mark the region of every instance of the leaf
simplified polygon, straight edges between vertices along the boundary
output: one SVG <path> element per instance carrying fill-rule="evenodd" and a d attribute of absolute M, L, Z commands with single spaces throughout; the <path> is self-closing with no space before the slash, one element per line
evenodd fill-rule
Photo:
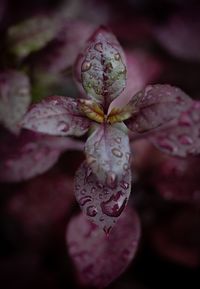
<path fill-rule="evenodd" d="M 153 178 L 153 184 L 157 190 L 164 199 L 178 202 L 196 204 L 200 203 L 200 193 L 199 172 L 200 167 L 199 156 L 197 157 L 182 159 L 178 158 L 166 157 L 157 167 L 154 171 Z"/>
<path fill-rule="evenodd" d="M 200 44 L 199 33 L 200 29 L 199 10 L 191 12 L 186 11 L 172 15 L 169 19 L 164 25 L 156 27 L 154 32 L 155 36 L 163 47 L 173 55 L 178 58 L 193 61 L 200 61 Z"/>
<path fill-rule="evenodd" d="M 125 59 L 123 51 L 115 37 L 107 30 L 101 27 L 94 32 L 94 33 L 87 45 L 87 47 L 82 54 L 79 55 L 77 61 L 75 69 L 75 75 L 78 82 L 82 84 L 89 98 L 91 98 L 99 102 L 103 105 L 105 110 L 107 110 L 109 105 L 113 99 L 117 97 L 121 93 L 125 87 L 126 83 L 126 70 Z"/>
<path fill-rule="evenodd" d="M 127 134 L 116 126 L 107 124 L 103 124 L 97 128 L 87 140 L 85 146 L 86 159 L 93 172 L 98 178 L 98 180 L 104 183 L 105 181 L 109 185 L 113 182 L 125 172 L 129 170 L 130 166 L 130 152 L 129 139 Z"/>
<path fill-rule="evenodd" d="M 120 216 L 126 205 L 130 194 L 131 188 L 131 173 L 129 169 L 121 174 L 118 178 L 113 180 L 111 175 L 108 179 L 109 185 L 100 182 L 85 161 L 80 167 L 77 172 L 75 178 L 75 195 L 78 202 L 82 210 L 89 220 L 96 224 L 108 234 Z"/>
<path fill-rule="evenodd" d="M 0 73 L 0 122 L 8 129 L 12 132 L 17 133 L 19 130 L 19 123 L 27 110 L 29 105 L 31 101 L 30 88 L 30 83 L 28 77 L 24 74 L 20 72 L 12 70 L 8 70 Z"/>
<path fill-rule="evenodd" d="M 23 131 L 18 137 L 11 135 L 1 135 L 0 158 L 0 181 L 9 182 L 17 182 L 29 179 L 46 171 L 54 165 L 57 161 L 63 149 L 54 147 L 52 147 L 49 136 L 41 135 L 36 134 L 32 132 L 27 131 Z"/>
<path fill-rule="evenodd" d="M 7 35 L 10 51 L 20 59 L 26 58 L 29 54 L 42 48 L 50 41 L 55 37 L 61 27 L 61 24 L 59 19 L 53 16 L 43 15 L 38 15 L 9 28 L 8 33 L 8 37 Z"/>
<path fill-rule="evenodd" d="M 124 90 L 119 97 L 113 100 L 109 108 L 109 112 L 114 108 L 122 109 L 131 99 L 133 95 L 134 95 L 142 89 L 149 83 L 153 81 L 158 77 L 162 70 L 162 66 L 160 62 L 152 56 L 140 51 L 125 51 L 126 58 L 127 64 L 127 79 L 126 86 Z"/>
<path fill-rule="evenodd" d="M 140 236 L 140 223 L 137 214 L 132 209 L 127 208 L 123 213 L 118 223 L 108 237 L 94 225 L 85 219 L 81 214 L 71 219 L 67 229 L 66 236 L 68 250 L 75 267 L 78 281 L 81 285 L 87 288 L 105 288 L 123 273 L 131 262 L 135 255 L 137 249 Z"/>
<path fill-rule="evenodd" d="M 171 155 L 183 157 L 190 155 L 196 155 L 200 153 L 200 133 L 199 135 L 200 129 L 200 102 L 194 101 L 193 102 L 189 109 L 181 113 L 175 124 L 154 134 L 152 134 L 149 138 L 154 145 L 161 150 Z"/>
<path fill-rule="evenodd" d="M 127 105 L 129 109 L 132 108 L 133 115 L 126 123 L 130 130 L 136 133 L 143 133 L 150 130 L 156 129 L 162 126 L 167 124 L 172 121 L 177 119 L 184 110 L 185 110 L 191 105 L 192 101 L 185 93 L 178 88 L 168 85 L 163 85 L 157 84 L 155 85 L 149 85 L 143 90 L 136 94 L 128 105 Z"/>
<path fill-rule="evenodd" d="M 81 115 L 77 106 L 77 102 L 71 98 L 59 96 L 52 96 L 47 98 L 46 98 L 41 102 L 32 106 L 29 112 L 25 116 L 22 122 L 23 127 L 34 131 L 48 134 L 53 135 L 67 136 L 68 135 L 80 136 L 87 132 L 90 125 L 89 121 L 85 116 Z"/>
<path fill-rule="evenodd" d="M 78 21 L 70 20 L 68 21 L 64 21 L 61 29 L 52 41 L 41 51 L 34 58 L 34 62 L 33 64 L 35 72 L 36 78 L 39 69 L 42 73 L 46 72 L 54 74 L 61 72 L 67 69 L 73 65 L 77 57 L 84 45 L 87 40 L 92 34 L 94 30 L 94 26 L 88 23 L 83 21 Z"/>
<path fill-rule="evenodd" d="M 29 236 L 33 239 L 48 238 L 48 234 L 49 230 L 53 230 L 55 225 L 68 216 L 70 212 L 74 200 L 73 185 L 73 178 L 59 171 L 52 171 L 37 177 L 22 184 L 9 199 L 5 208 L 6 214 L 15 219 L 22 226 L 24 234 Z"/>

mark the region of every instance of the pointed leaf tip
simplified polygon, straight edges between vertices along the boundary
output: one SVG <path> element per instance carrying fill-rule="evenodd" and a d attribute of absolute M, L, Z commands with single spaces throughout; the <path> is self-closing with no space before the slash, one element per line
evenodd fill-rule
<path fill-rule="evenodd" d="M 93 224 L 91 223 L 81 214 L 71 219 L 66 232 L 66 238 L 69 254 L 74 264 L 76 272 L 76 275 L 80 284 L 85 287 L 100 288 L 105 288 L 123 273 L 134 257 L 138 246 L 140 235 L 140 224 L 138 216 L 131 208 L 127 208 L 122 214 L 120 219 L 116 226 L 113 229 L 108 237 Z"/>
<path fill-rule="evenodd" d="M 123 51 L 114 35 L 111 32 L 101 27 L 96 30 L 88 43 L 86 48 L 83 53 L 78 56 L 76 67 L 75 66 L 77 80 L 81 82 L 88 96 L 89 97 L 95 99 L 103 104 L 105 109 L 107 109 L 112 100 L 118 96 L 122 92 L 125 87 L 126 83 L 126 66 L 125 57 Z"/>
<path fill-rule="evenodd" d="M 108 234 L 118 219 L 125 208 L 130 195 L 131 187 L 131 174 L 130 169 L 125 172 L 117 177 L 112 174 L 108 175 L 107 183 L 101 183 L 98 179 L 93 173 L 90 167 L 89 167 L 85 161 L 80 167 L 77 172 L 75 178 L 75 195 L 78 202 L 82 210 L 89 220 L 96 224 Z"/>
<path fill-rule="evenodd" d="M 132 99 L 128 106 L 132 107 L 133 116 L 126 123 L 130 130 L 136 133 L 142 133 L 147 131 L 152 130 L 167 124 L 171 121 L 178 119 L 181 113 L 189 107 L 192 103 L 192 99 L 181 90 L 179 88 L 168 85 L 155 84 L 157 85 L 149 85 L 143 90 L 136 94 Z"/>
<path fill-rule="evenodd" d="M 27 129 L 33 130 L 34 131 L 48 134 L 53 135 L 65 136 L 69 135 L 80 136 L 87 132 L 88 128 L 89 128 L 90 124 L 89 120 L 80 113 L 75 100 L 71 98 L 59 96 L 53 96 L 44 99 L 41 103 L 36 104 L 32 106 L 30 110 L 25 116 L 22 122 L 22 126 Z"/>

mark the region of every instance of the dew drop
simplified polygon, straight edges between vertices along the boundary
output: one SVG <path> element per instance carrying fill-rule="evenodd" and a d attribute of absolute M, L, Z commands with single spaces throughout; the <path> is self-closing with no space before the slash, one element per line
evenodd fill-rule
<path fill-rule="evenodd" d="M 87 208 L 86 212 L 87 210 L 87 215 L 91 217 L 93 217 L 97 215 L 98 211 L 96 207 L 94 206 L 91 206 L 87 207 Z"/>
<path fill-rule="evenodd" d="M 106 183 L 108 186 L 109 187 L 113 189 L 117 186 L 117 177 L 115 173 L 113 172 L 108 172 L 107 178 L 106 179 Z"/>
<path fill-rule="evenodd" d="M 112 154 L 117 157 L 120 158 L 124 155 L 123 154 L 119 149 L 115 148 L 112 149 Z"/>
<path fill-rule="evenodd" d="M 118 137 L 115 139 L 116 143 L 120 144 L 121 142 L 121 137 Z"/>
<path fill-rule="evenodd" d="M 158 142 L 159 146 L 164 149 L 170 152 L 173 152 L 175 149 L 175 147 L 170 143 L 169 142 L 167 139 L 163 138 L 164 139 L 159 139 Z"/>
<path fill-rule="evenodd" d="M 83 71 L 81 72 L 85 72 L 88 71 L 91 67 L 91 63 L 88 61 L 84 61 L 82 64 L 81 70 Z"/>
<path fill-rule="evenodd" d="M 179 135 L 179 140 L 181 144 L 186 145 L 191 145 L 193 142 L 192 138 L 186 135 L 181 135 L 180 137 Z"/>
<path fill-rule="evenodd" d="M 119 217 L 124 209 L 126 204 L 127 198 L 124 198 L 124 196 L 121 191 L 120 191 L 113 195 L 111 196 L 109 200 L 101 203 L 101 208 L 103 213 L 108 216 L 113 217 Z"/>
<path fill-rule="evenodd" d="M 102 43 L 98 42 L 100 43 L 95 44 L 94 49 L 99 52 L 103 52 L 103 47 Z"/>
<path fill-rule="evenodd" d="M 58 130 L 61 132 L 67 132 L 69 129 L 69 124 L 65 123 L 67 122 L 61 121 L 58 125 Z"/>
<path fill-rule="evenodd" d="M 128 171 L 129 167 L 130 167 L 128 163 L 126 163 L 123 165 L 123 169 L 126 171 Z"/>
<path fill-rule="evenodd" d="M 120 182 L 120 186 L 124 189 L 127 190 L 129 188 L 129 184 L 123 180 Z"/>
<path fill-rule="evenodd" d="M 91 197 L 89 196 L 85 196 L 79 199 L 79 204 L 82 206 L 84 206 L 86 203 L 91 201 Z"/>
<path fill-rule="evenodd" d="M 182 113 L 182 114 L 179 120 L 179 124 L 183 126 L 190 126 L 191 124 L 191 120 L 187 113 Z"/>
<path fill-rule="evenodd" d="M 118 53 L 117 52 L 114 56 L 115 60 L 118 61 L 120 60 L 120 54 Z"/>

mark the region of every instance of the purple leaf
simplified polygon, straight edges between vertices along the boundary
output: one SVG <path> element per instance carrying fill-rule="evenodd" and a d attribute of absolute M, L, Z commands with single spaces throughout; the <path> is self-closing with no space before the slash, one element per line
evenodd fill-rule
<path fill-rule="evenodd" d="M 140 223 L 137 214 L 128 207 L 123 213 L 118 223 L 108 237 L 94 225 L 85 219 L 81 214 L 73 218 L 69 224 L 66 235 L 68 250 L 74 264 L 78 281 L 81 285 L 87 288 L 89 287 L 96 288 L 105 288 L 123 273 L 134 257 L 137 249 L 140 236 Z"/>
<path fill-rule="evenodd" d="M 29 105 L 31 101 L 30 89 L 30 85 L 28 77 L 24 74 L 20 72 L 12 70 L 8 70 L 0 73 L 0 122 L 8 129 L 12 132 L 17 133 L 19 130 L 19 123 L 27 110 Z"/>
<path fill-rule="evenodd" d="M 56 17 L 48 15 L 39 15 L 32 18 L 26 20 L 16 25 L 9 28 L 8 33 L 8 39 L 10 51 L 14 54 L 20 59 L 22 59 L 29 55 L 29 54 L 42 48 L 50 41 L 55 37 L 61 27 L 61 20 Z"/>
<path fill-rule="evenodd" d="M 172 121 L 177 119 L 183 111 L 187 109 L 191 105 L 192 101 L 185 93 L 178 88 L 167 85 L 163 85 L 158 84 L 154 85 L 148 85 L 145 89 L 141 91 L 133 97 L 131 101 L 127 106 L 132 109 L 133 116 L 126 122 L 127 125 L 130 130 L 136 133 L 142 133 L 151 130 L 155 129 Z"/>
<path fill-rule="evenodd" d="M 108 176 L 108 184 L 101 183 L 98 179 L 94 174 L 89 166 L 84 162 L 80 167 L 77 172 L 75 178 L 75 195 L 78 202 L 81 208 L 90 221 L 94 222 L 108 234 L 120 216 L 126 205 L 130 194 L 131 188 L 131 173 L 129 169 L 115 179 L 112 178 L 112 175 Z"/>
<path fill-rule="evenodd" d="M 68 216 L 74 199 L 73 188 L 73 178 L 59 171 L 51 171 L 47 173 L 37 177 L 21 185 L 19 190 L 16 191 L 9 199 L 5 209 L 8 215 L 13 217 L 21 224 L 25 234 L 27 234 L 32 237 L 47 237 L 47 231 L 53 228 L 56 224 Z"/>
<path fill-rule="evenodd" d="M 0 159 L 0 181 L 13 182 L 17 182 L 31 178 L 37 175 L 41 174 L 46 171 L 54 165 L 63 149 L 55 147 L 55 142 L 52 148 L 49 136 L 42 135 L 38 135 L 34 133 L 26 131 L 23 131 L 19 137 L 8 135 L 1 136 Z"/>
<path fill-rule="evenodd" d="M 183 157 L 190 155 L 195 155 L 200 153 L 200 133 L 199 135 L 200 129 L 200 102 L 194 101 L 188 110 L 181 113 L 175 124 L 154 134 L 152 134 L 149 138 L 156 147 L 163 151 L 172 155 Z"/>
<path fill-rule="evenodd" d="M 60 31 L 53 41 L 40 52 L 36 59 L 34 57 L 34 62 L 33 64 L 35 68 L 36 77 L 39 69 L 43 72 L 53 73 L 57 73 L 62 71 L 68 68 L 73 65 L 78 55 L 85 43 L 88 38 L 90 37 L 94 30 L 94 26 L 86 22 L 82 21 L 69 21 L 65 21 Z"/>
<path fill-rule="evenodd" d="M 86 141 L 85 148 L 86 157 L 88 165 L 90 166 L 93 172 L 98 178 L 98 180 L 109 185 L 110 181 L 113 182 L 119 177 L 128 171 L 130 167 L 130 151 L 129 140 L 128 135 L 124 132 L 122 127 L 115 126 L 113 125 L 103 124 L 97 128 Z"/>
<path fill-rule="evenodd" d="M 75 73 L 77 81 L 82 84 L 88 96 L 89 97 L 94 99 L 103 104 L 105 109 L 107 109 L 112 100 L 118 96 L 122 92 L 125 87 L 126 83 L 126 72 L 125 59 L 123 51 L 114 35 L 110 33 L 110 32 L 103 28 L 98 28 L 93 35 L 87 45 L 87 47 L 83 53 L 79 55 L 75 69 Z"/>
<path fill-rule="evenodd" d="M 198 10 L 191 13 L 186 12 L 177 14 L 171 16 L 168 22 L 162 26 L 155 28 L 155 36 L 164 47 L 173 55 L 179 58 L 196 61 L 200 59 L 200 41 L 199 37 L 200 25 L 199 11 Z"/>
<path fill-rule="evenodd" d="M 200 166 L 199 157 L 196 157 L 184 159 L 168 157 L 166 158 L 159 164 L 154 172 L 153 183 L 156 187 L 158 191 L 165 199 L 180 202 L 196 204 L 200 203 L 200 191 L 199 174 L 199 170 Z"/>
<path fill-rule="evenodd" d="M 22 122 L 23 127 L 34 131 L 48 134 L 53 135 L 67 136 L 68 135 L 80 136 L 87 132 L 90 124 L 89 120 L 85 116 L 81 115 L 77 106 L 77 102 L 71 98 L 59 96 L 52 96 L 47 98 L 46 98 L 41 102 L 32 106 L 30 110 L 25 116 Z"/>
<path fill-rule="evenodd" d="M 161 63 L 156 59 L 146 53 L 139 51 L 125 51 L 126 58 L 127 62 L 127 81 L 126 86 L 124 90 L 119 97 L 116 98 L 111 104 L 109 108 L 109 113 L 114 107 L 117 108 L 121 108 L 124 106 L 131 100 L 132 96 L 142 89 L 150 82 L 156 79 L 159 75 L 162 69 Z"/>

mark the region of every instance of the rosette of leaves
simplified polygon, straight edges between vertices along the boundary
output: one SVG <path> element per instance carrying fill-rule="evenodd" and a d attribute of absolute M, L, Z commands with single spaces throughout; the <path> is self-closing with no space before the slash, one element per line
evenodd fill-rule
<path fill-rule="evenodd" d="M 22 126 L 31 130 L 46 134 L 66 136 L 81 136 L 89 132 L 85 147 L 86 159 L 77 172 L 75 178 L 75 192 L 76 198 L 82 210 L 91 221 L 95 223 L 108 234 L 126 206 L 131 190 L 131 175 L 130 165 L 131 153 L 129 142 L 128 127 L 136 135 L 146 136 L 147 131 L 150 135 L 174 124 L 184 111 L 187 111 L 193 102 L 186 94 L 179 89 L 168 85 L 152 85 L 128 98 L 122 93 L 126 85 L 126 62 L 123 50 L 113 34 L 105 28 L 99 27 L 88 41 L 84 50 L 78 56 L 75 67 L 75 76 L 78 87 L 82 89 L 82 97 L 76 99 L 60 96 L 53 96 L 46 98 L 41 102 L 32 106 L 23 119 Z M 118 97 L 120 105 L 112 106 L 113 102 Z"/>

